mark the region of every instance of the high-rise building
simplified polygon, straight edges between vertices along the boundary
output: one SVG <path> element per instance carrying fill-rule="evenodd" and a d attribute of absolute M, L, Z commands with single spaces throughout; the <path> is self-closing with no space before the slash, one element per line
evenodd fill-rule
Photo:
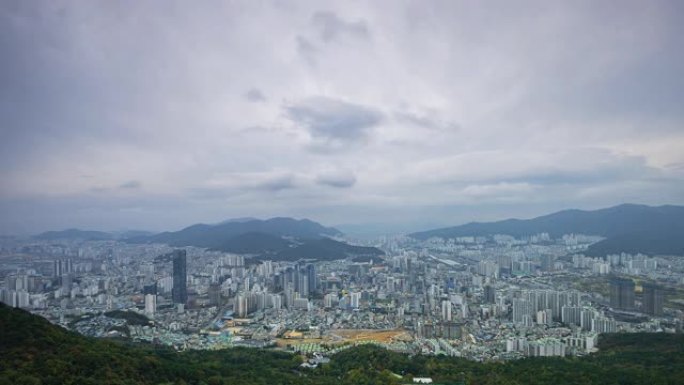
<path fill-rule="evenodd" d="M 541 269 L 544 271 L 549 272 L 554 270 L 555 261 L 555 257 L 552 255 L 543 255 L 539 258 L 541 258 Z"/>
<path fill-rule="evenodd" d="M 539 310 L 536 314 L 536 321 L 538 325 L 550 325 L 552 320 L 552 312 L 549 308 L 544 310 Z"/>
<path fill-rule="evenodd" d="M 634 283 L 631 279 L 623 278 L 616 278 L 611 279 L 610 303 L 611 307 L 623 310 L 634 310 Z"/>
<path fill-rule="evenodd" d="M 448 300 L 443 300 L 441 304 L 441 306 L 442 320 L 447 321 L 451 321 L 452 319 L 452 305 L 450 301 Z"/>
<path fill-rule="evenodd" d="M 156 294 L 146 294 L 145 297 L 145 313 L 149 316 L 154 316 L 154 315 L 156 311 Z"/>
<path fill-rule="evenodd" d="M 485 285 L 484 288 L 484 302 L 487 303 L 494 304 L 496 301 L 496 292 L 494 287 L 490 285 Z"/>
<path fill-rule="evenodd" d="M 55 260 L 53 263 L 53 277 L 61 277 L 62 273 L 62 261 L 60 260 Z"/>
<path fill-rule="evenodd" d="M 234 300 L 234 310 L 238 318 L 246 318 L 248 314 L 252 313 L 257 310 L 257 295 L 254 293 L 244 293 L 244 292 L 237 295 Z"/>
<path fill-rule="evenodd" d="M 323 300 L 325 308 L 330 309 L 336 306 L 338 297 L 336 293 L 329 293 L 324 296 L 324 300 Z"/>
<path fill-rule="evenodd" d="M 72 273 L 74 272 L 73 263 L 72 259 L 67 259 L 54 260 L 53 264 L 53 277 L 60 277 L 65 274 Z"/>
<path fill-rule="evenodd" d="M 220 292 L 221 286 L 217 283 L 213 283 L 209 285 L 208 290 L 208 294 L 209 304 L 212 306 L 220 306 Z"/>
<path fill-rule="evenodd" d="M 154 283 L 147 285 L 143 286 L 143 294 L 145 295 L 150 294 L 157 295 L 157 282 L 154 282 Z"/>
<path fill-rule="evenodd" d="M 512 300 L 512 312 L 513 322 L 517 324 L 526 324 L 531 323 L 532 308 L 531 304 L 528 300 L 524 299 L 519 299 L 517 298 Z"/>
<path fill-rule="evenodd" d="M 642 285 L 643 291 L 642 304 L 643 302 L 643 312 L 647 314 L 658 316 L 663 316 L 663 308 L 664 296 L 662 288 L 652 283 L 646 283 Z"/>
<path fill-rule="evenodd" d="M 591 320 L 591 331 L 597 333 L 613 333 L 617 331 L 617 323 L 615 320 L 604 317 L 598 316 Z"/>
<path fill-rule="evenodd" d="M 581 328 L 585 331 L 591 331 L 592 327 L 592 320 L 597 317 L 597 313 L 595 310 L 588 308 L 584 308 L 581 312 L 581 319 L 580 324 Z"/>
<path fill-rule="evenodd" d="M 359 292 L 352 292 L 350 296 L 350 304 L 351 308 L 356 309 L 360 307 L 361 293 Z"/>
<path fill-rule="evenodd" d="M 564 324 L 571 324 L 579 326 L 581 325 L 582 320 L 581 316 L 582 308 L 577 306 L 563 306 L 561 314 L 562 314 L 561 319 Z"/>
<path fill-rule="evenodd" d="M 317 290 L 317 280 L 316 269 L 314 264 L 310 264 L 306 266 L 306 271 L 308 279 L 308 293 L 311 294 L 315 293 Z"/>
<path fill-rule="evenodd" d="M 299 293 L 300 297 L 305 297 L 305 298 L 309 296 L 309 277 L 306 269 L 301 269 L 297 274 L 298 278 L 297 282 L 296 291 Z"/>
<path fill-rule="evenodd" d="M 280 310 L 282 307 L 282 297 L 278 294 L 272 294 L 271 297 L 271 306 L 273 309 Z"/>
<path fill-rule="evenodd" d="M 187 285 L 186 258 L 186 250 L 176 250 L 172 253 L 173 259 L 173 278 L 172 299 L 174 303 L 186 304 L 187 300 Z"/>
<path fill-rule="evenodd" d="M 530 342 L 527 347 L 527 356 L 540 356 L 542 357 L 547 356 L 565 356 L 566 352 L 565 350 L 566 346 L 563 342 L 557 339 L 553 338 L 545 338 Z"/>

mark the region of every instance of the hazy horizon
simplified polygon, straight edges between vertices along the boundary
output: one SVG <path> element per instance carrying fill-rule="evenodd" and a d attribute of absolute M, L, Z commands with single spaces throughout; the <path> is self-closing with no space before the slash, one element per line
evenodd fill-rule
<path fill-rule="evenodd" d="M 311 219 L 327 226 L 346 224 L 383 224 L 416 229 L 510 218 L 530 218 L 565 209 L 597 209 L 625 203 L 684 205 L 684 49 L 684 3 L 672 1 L 576 2 L 391 2 L 223 2 L 163 2 L 7 1 L 0 3 L 1 90 L 0 193 L 0 234 L 28 234 L 70 228 L 103 230 L 134 229 L 161 231 L 244 216 L 263 218 L 282 216 Z"/>
<path fill-rule="evenodd" d="M 314 218 L 279 216 L 226 218 L 218 221 L 201 221 L 184 224 L 178 227 L 151 229 L 127 227 L 111 228 L 88 228 L 69 226 L 65 227 L 41 230 L 40 233 L 52 231 L 72 230 L 97 231 L 112 233 L 119 233 L 129 231 L 144 231 L 155 233 L 178 231 L 197 224 L 216 225 L 227 222 L 242 222 L 255 220 L 264 221 L 277 218 L 291 218 L 297 220 L 310 220 L 327 227 L 336 228 L 346 235 L 353 237 L 371 238 L 378 235 L 405 234 L 463 225 L 474 222 L 494 222 L 512 219 L 525 220 L 569 210 L 593 211 L 627 205 L 640 205 L 631 203 L 622 203 L 614 206 L 589 209 L 567 208 L 551 212 L 546 212 L 528 217 L 504 215 L 487 219 L 474 219 L 458 222 L 432 222 L 428 221 L 416 223 L 415 222 L 401 223 L 365 222 L 332 224 L 319 221 Z M 18 233 L 0 234 L 0 236 L 24 236 L 37 235 L 38 231 L 34 233 Z M 678 206 L 665 204 L 656 206 L 645 206 L 652 207 Z"/>

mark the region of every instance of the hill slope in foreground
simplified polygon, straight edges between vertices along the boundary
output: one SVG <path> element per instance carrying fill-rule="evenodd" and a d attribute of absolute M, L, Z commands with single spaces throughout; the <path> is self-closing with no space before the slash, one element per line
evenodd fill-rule
<path fill-rule="evenodd" d="M 84 337 L 51 324 L 43 318 L 0 304 L 0 384 L 281 384 L 392 384 L 411 383 L 411 376 L 430 376 L 438 383 L 455 383 L 463 372 L 469 384 L 552 384 L 556 385 L 571 384 L 680 384 L 684 374 L 684 335 L 630 334 L 601 336 L 601 352 L 584 358 L 539 358 L 497 363 L 478 363 L 459 358 L 403 355 L 368 345 L 349 349 L 335 355 L 330 363 L 318 369 L 300 369 L 301 356 L 275 351 L 239 348 L 216 351 L 189 351 L 179 353 L 167 348 Z M 391 373 L 404 375 L 402 380 Z"/>

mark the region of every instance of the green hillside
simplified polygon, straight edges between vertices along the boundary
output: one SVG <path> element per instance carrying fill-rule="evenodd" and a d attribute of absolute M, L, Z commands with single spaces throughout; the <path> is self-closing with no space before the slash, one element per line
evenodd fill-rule
<path fill-rule="evenodd" d="M 216 351 L 191 351 L 179 353 L 167 348 L 84 337 L 65 330 L 27 312 L 0 305 L 0 384 L 317 384 L 392 384 L 411 383 L 411 376 L 430 376 L 439 384 L 455 383 L 463 372 L 469 384 L 551 384 L 555 385 L 574 384 L 637 384 L 650 385 L 681 384 L 684 377 L 684 335 L 632 334 L 604 336 L 600 342 L 602 352 L 583 358 L 542 358 L 484 364 L 457 358 L 422 356 L 411 357 L 371 346 L 351 348 L 334 356 L 331 363 L 317 369 L 300 369 L 301 356 L 275 351 L 239 348 Z M 400 380 L 395 374 L 404 375 Z"/>

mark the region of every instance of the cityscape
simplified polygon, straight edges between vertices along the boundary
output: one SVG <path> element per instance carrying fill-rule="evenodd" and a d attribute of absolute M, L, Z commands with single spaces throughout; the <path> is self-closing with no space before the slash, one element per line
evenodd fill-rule
<path fill-rule="evenodd" d="M 2 246 L 2 301 L 8 305 L 29 310 L 59 325 L 92 337 L 115 337 L 170 346 L 176 349 L 219 349 L 238 346 L 276 349 L 325 357 L 345 348 L 370 342 L 400 353 L 456 356 L 478 361 L 505 360 L 535 356 L 585 355 L 597 351 L 598 337 L 604 333 L 681 333 L 684 316 L 684 260 L 681 255 L 610 254 L 603 258 L 584 255 L 590 246 L 604 238 L 595 235 L 565 234 L 555 239 L 545 232 L 519 238 L 508 235 L 416 238 L 405 235 L 358 241 L 381 250 L 383 255 L 355 255 L 333 260 L 299 258 L 293 261 L 270 260 L 255 254 L 231 253 L 197 247 L 179 248 L 163 244 L 139 244 L 118 240 L 51 239 L 4 239 Z"/>
<path fill-rule="evenodd" d="M 563 0 L 98 0 L 0 0 L 0 355 L 0 385 L 680 385 L 684 373 L 684 0 Z"/>

